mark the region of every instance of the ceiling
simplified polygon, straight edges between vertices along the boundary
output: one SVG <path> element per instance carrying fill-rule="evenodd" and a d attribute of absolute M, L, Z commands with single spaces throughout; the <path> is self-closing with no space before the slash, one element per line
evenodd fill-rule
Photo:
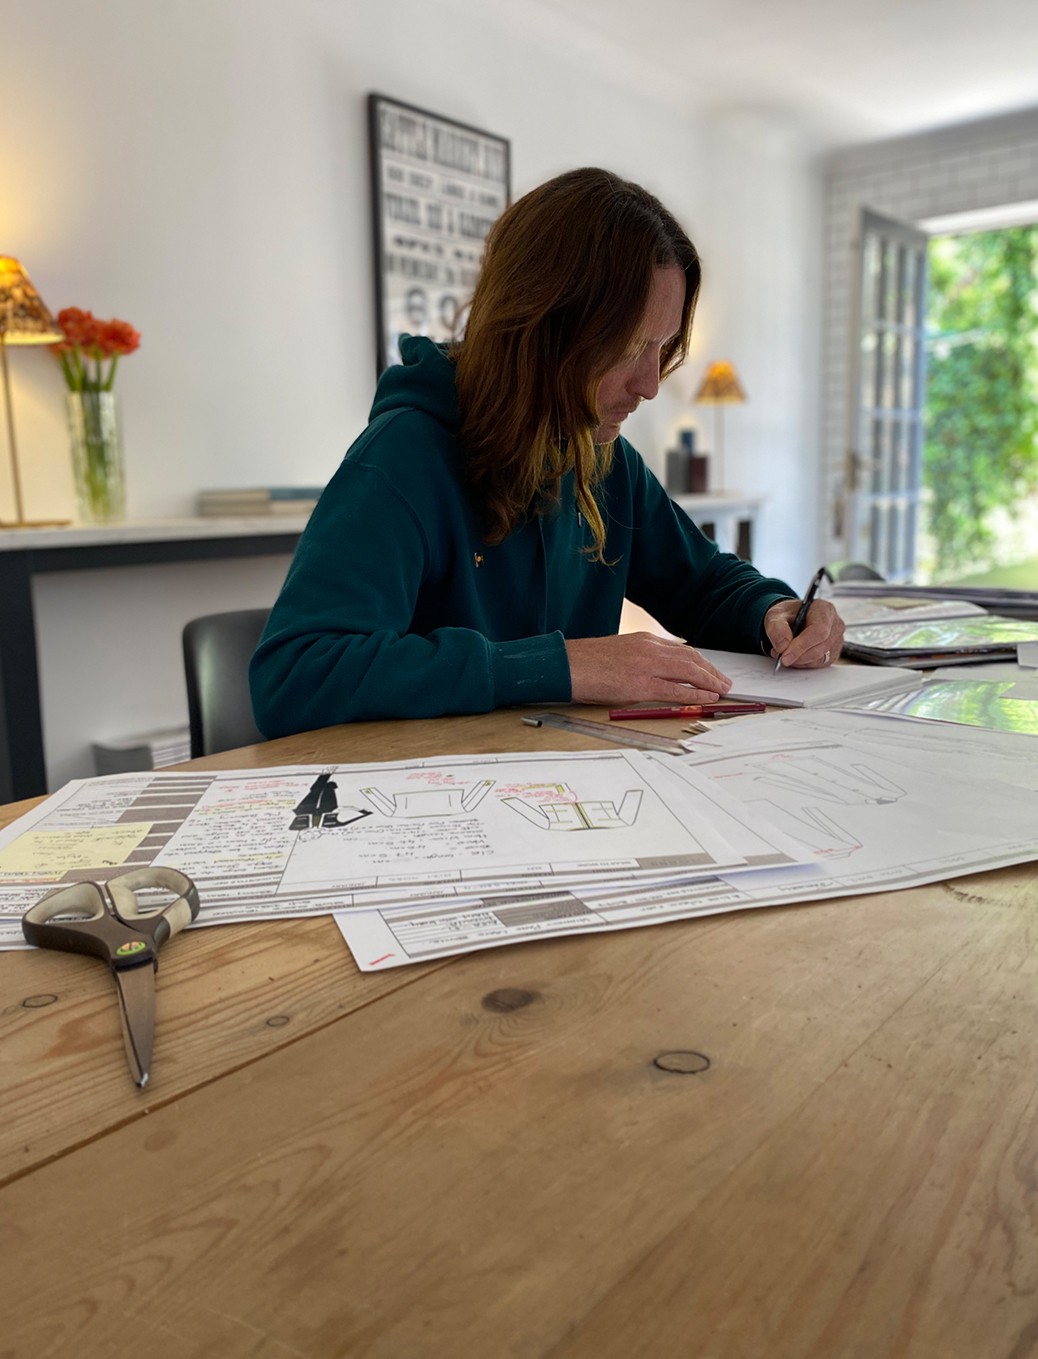
<path fill-rule="evenodd" d="M 604 78 L 620 80 L 687 112 L 723 114 L 740 110 L 770 114 L 803 131 L 813 142 L 828 147 L 908 133 L 1038 105 L 1038 0 L 709 0 L 467 0 L 514 31 L 598 67 Z"/>

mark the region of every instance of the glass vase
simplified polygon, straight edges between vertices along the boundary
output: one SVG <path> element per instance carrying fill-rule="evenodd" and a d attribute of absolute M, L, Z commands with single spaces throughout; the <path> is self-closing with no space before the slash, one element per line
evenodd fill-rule
<path fill-rule="evenodd" d="M 120 411 L 116 394 L 106 391 L 69 392 L 67 399 L 73 468 L 80 518 L 87 523 L 103 523 L 125 519 L 125 474 Z"/>

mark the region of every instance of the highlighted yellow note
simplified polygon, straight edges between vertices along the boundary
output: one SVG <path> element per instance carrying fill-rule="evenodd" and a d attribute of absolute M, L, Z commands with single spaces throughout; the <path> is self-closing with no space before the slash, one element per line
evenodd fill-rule
<path fill-rule="evenodd" d="M 151 823 L 129 823 L 95 829 L 91 827 L 44 831 L 27 831 L 0 850 L 0 880 L 20 882 L 31 881 L 58 881 L 67 872 L 86 869 L 115 867 L 123 864 L 151 831 Z"/>

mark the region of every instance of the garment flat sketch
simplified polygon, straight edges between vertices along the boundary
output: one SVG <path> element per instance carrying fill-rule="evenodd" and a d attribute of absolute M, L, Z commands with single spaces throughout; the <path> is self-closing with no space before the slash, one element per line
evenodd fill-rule
<path fill-rule="evenodd" d="M 613 801 L 599 799 L 537 803 L 514 797 L 503 799 L 502 805 L 509 807 L 540 829 L 548 831 L 573 831 L 615 829 L 632 826 L 636 822 L 643 795 L 643 790 L 627 790 L 618 809 Z"/>
<path fill-rule="evenodd" d="M 459 786 L 404 791 L 388 795 L 373 787 L 361 788 L 361 793 L 370 799 L 377 809 L 388 817 L 434 817 L 467 814 L 475 810 L 495 781 L 483 780 L 467 788 Z"/>

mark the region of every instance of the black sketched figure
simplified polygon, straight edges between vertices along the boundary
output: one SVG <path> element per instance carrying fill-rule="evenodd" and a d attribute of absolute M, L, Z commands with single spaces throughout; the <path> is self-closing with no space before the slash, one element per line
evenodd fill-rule
<path fill-rule="evenodd" d="M 323 772 L 318 776 L 306 794 L 294 809 L 294 818 L 289 829 L 296 831 L 343 827 L 372 814 L 369 810 L 352 807 L 340 809 L 346 818 L 341 817 L 337 797 L 337 784 L 332 780 L 330 772 Z"/>

